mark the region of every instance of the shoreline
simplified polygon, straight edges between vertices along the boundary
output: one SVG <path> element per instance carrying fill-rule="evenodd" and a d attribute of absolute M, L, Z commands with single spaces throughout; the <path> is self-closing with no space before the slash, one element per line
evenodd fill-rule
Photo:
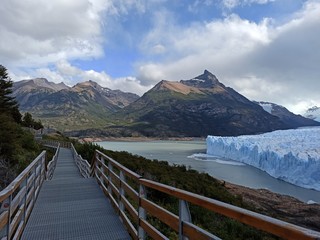
<path fill-rule="evenodd" d="M 102 142 L 106 141 L 119 142 L 142 142 L 161 141 L 193 141 L 198 140 L 205 141 L 205 138 L 191 137 L 184 137 L 178 138 L 180 137 L 164 138 L 142 137 L 86 137 L 84 138 L 79 138 L 78 140 L 81 142 Z"/>
<path fill-rule="evenodd" d="M 227 182 L 224 183 L 224 184 L 228 191 L 233 194 L 241 196 L 243 200 L 250 205 L 252 205 L 256 208 L 263 214 L 283 220 L 303 227 L 312 229 L 316 231 L 320 231 L 320 203 L 313 203 L 309 204 L 299 200 L 291 196 L 285 195 L 279 193 L 275 193 L 269 190 L 265 189 L 254 189 L 247 187 L 242 186 Z"/>

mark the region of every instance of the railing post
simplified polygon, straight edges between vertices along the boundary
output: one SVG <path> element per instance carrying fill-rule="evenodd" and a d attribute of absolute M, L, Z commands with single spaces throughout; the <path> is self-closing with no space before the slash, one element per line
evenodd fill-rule
<path fill-rule="evenodd" d="M 23 202 L 24 202 L 24 211 L 23 218 L 24 224 L 23 229 L 26 224 L 27 216 L 26 218 L 27 213 L 26 215 L 27 207 L 27 203 L 28 187 L 28 173 L 25 179 L 25 185 L 26 189 Z"/>
<path fill-rule="evenodd" d="M 111 197 L 112 195 L 112 187 L 111 189 L 112 178 L 110 172 L 113 171 L 113 167 L 110 161 L 108 161 L 108 170 L 109 168 L 108 178 L 109 182 L 108 187 L 108 192 Z M 103 157 L 103 162 L 104 164 L 105 160 Z"/>
<path fill-rule="evenodd" d="M 10 232 L 11 224 L 11 218 L 12 210 L 11 212 L 12 198 L 12 194 L 10 194 L 9 199 L 9 204 L 8 213 L 8 217 L 7 232 L 7 239 L 11 239 L 11 230 Z"/>
<path fill-rule="evenodd" d="M 126 181 L 125 175 L 124 175 L 122 170 L 120 170 L 120 186 L 119 190 L 120 194 L 119 199 L 119 205 L 120 211 L 124 211 L 125 210 L 124 205 L 122 201 L 122 198 L 124 198 L 125 192 L 122 185 L 123 184 L 121 183 Z"/>
<path fill-rule="evenodd" d="M 95 157 L 97 157 L 97 159 L 95 159 L 95 166 L 93 174 L 97 176 L 95 177 L 99 177 L 98 174 L 98 161 L 100 161 L 101 156 L 100 155 Z M 99 180 L 101 179 L 96 179 Z"/>
<path fill-rule="evenodd" d="M 41 176 L 40 181 L 41 179 L 40 185 L 41 187 L 43 182 L 46 178 L 46 163 L 45 165 L 46 152 L 45 152 L 42 157 L 40 161 L 41 161 Z"/>
<path fill-rule="evenodd" d="M 97 153 L 98 154 L 96 150 L 93 155 L 93 157 L 91 163 L 91 171 L 89 176 L 90 176 L 94 177 L 95 173 L 94 175 L 95 172 L 96 164 Z"/>
<path fill-rule="evenodd" d="M 139 203 L 138 214 L 139 218 L 138 231 L 138 238 L 141 240 L 147 239 L 146 238 L 146 234 L 144 230 L 141 226 L 140 222 L 141 218 L 142 220 L 146 220 L 146 211 L 145 209 L 141 207 L 141 198 L 146 198 L 146 188 L 141 183 L 139 186 Z"/>
<path fill-rule="evenodd" d="M 33 185 L 33 191 L 32 198 L 33 204 L 31 205 L 34 205 L 36 197 L 36 180 L 37 174 L 36 167 L 37 165 L 36 164 L 34 165 L 32 170 L 34 174 Z"/>
<path fill-rule="evenodd" d="M 183 235 L 183 222 L 192 222 L 191 217 L 190 211 L 189 208 L 188 203 L 184 200 L 179 199 L 179 240 L 184 240 L 189 239 Z"/>

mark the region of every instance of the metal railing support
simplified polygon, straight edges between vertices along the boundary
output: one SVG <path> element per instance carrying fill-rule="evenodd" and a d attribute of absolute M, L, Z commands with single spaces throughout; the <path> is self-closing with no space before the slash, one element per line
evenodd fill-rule
<path fill-rule="evenodd" d="M 145 231 L 141 226 L 141 220 L 146 220 L 146 211 L 141 205 L 141 199 L 147 197 L 146 192 L 146 187 L 140 184 L 139 187 L 139 201 L 138 216 L 139 220 L 138 229 L 138 236 L 139 240 L 144 240 L 146 239 L 146 235 Z"/>
<path fill-rule="evenodd" d="M 192 222 L 191 215 L 188 204 L 185 200 L 179 199 L 179 239 L 182 240 L 188 240 L 188 238 L 184 236 L 183 231 L 183 223 L 186 222 Z"/>
<path fill-rule="evenodd" d="M 122 173 L 124 172 L 120 170 L 120 175 L 119 173 L 120 180 L 120 184 L 119 193 L 120 193 L 118 201 L 119 203 L 119 207 L 121 211 L 124 211 L 125 210 L 124 205 L 122 201 L 122 200 L 125 195 L 125 191 L 124 191 L 122 182 L 126 182 L 126 179 L 124 174 Z"/>
<path fill-rule="evenodd" d="M 108 192 L 111 197 L 112 195 L 112 189 L 111 185 L 112 181 L 112 177 L 111 174 L 108 174 L 108 182 L 109 180 L 108 185 Z M 108 167 L 109 171 L 113 171 L 113 167 L 111 163 L 110 164 L 110 160 L 108 163 Z M 103 157 L 102 162 L 103 163 L 105 163 L 105 159 Z M 101 177 L 101 181 L 103 181 L 103 180 Z"/>

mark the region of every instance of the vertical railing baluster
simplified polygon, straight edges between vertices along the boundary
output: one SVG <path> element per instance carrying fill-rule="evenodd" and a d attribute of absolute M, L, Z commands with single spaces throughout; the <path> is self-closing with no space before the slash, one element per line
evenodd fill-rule
<path fill-rule="evenodd" d="M 98 162 L 100 159 L 100 154 L 99 156 L 97 152 L 94 160 L 94 163 L 95 165 L 93 174 L 97 177 L 98 175 Z M 97 180 L 99 180 L 98 178 Z"/>
<path fill-rule="evenodd" d="M 25 227 L 27 218 L 26 216 L 27 206 L 27 202 L 28 186 L 28 175 L 27 173 L 25 180 L 25 185 L 26 189 L 25 191 L 23 203 L 24 203 L 24 210 L 23 219 L 24 223 L 23 226 L 24 224 L 23 228 Z"/>
<path fill-rule="evenodd" d="M 126 181 L 125 175 L 124 175 L 122 170 L 120 170 L 120 186 L 119 193 L 120 191 L 119 200 L 119 205 L 120 211 L 124 211 L 125 207 L 124 209 L 124 203 L 123 205 L 122 198 L 126 197 L 125 196 L 125 192 L 123 188 L 123 184 L 122 183 Z"/>
<path fill-rule="evenodd" d="M 140 184 L 139 187 L 139 201 L 138 214 L 139 218 L 138 231 L 138 236 L 139 240 L 143 240 L 146 239 L 146 234 L 144 230 L 141 226 L 141 222 L 140 224 L 141 219 L 144 220 L 146 220 L 146 211 L 141 205 L 141 200 L 142 198 L 146 198 L 146 190 L 145 186 L 144 186 Z"/>
<path fill-rule="evenodd" d="M 32 202 L 32 206 L 34 205 L 36 196 L 36 164 L 34 165 L 32 170 L 34 175 L 33 184 L 32 183 L 33 187 Z"/>
<path fill-rule="evenodd" d="M 11 238 L 11 233 L 10 229 L 11 221 L 11 212 L 12 196 L 12 192 L 9 197 L 9 201 L 8 202 L 9 206 L 8 207 L 8 216 L 7 231 L 7 239 L 10 240 Z"/>
<path fill-rule="evenodd" d="M 188 203 L 184 200 L 179 199 L 179 239 L 182 240 L 187 240 L 188 238 L 183 235 L 183 222 L 192 222 L 191 216 L 189 208 Z"/>
<path fill-rule="evenodd" d="M 110 160 L 109 162 L 108 160 L 108 170 L 109 168 L 108 178 L 109 182 L 108 187 L 108 192 L 111 197 L 112 195 L 112 190 L 111 186 L 112 180 L 111 172 L 113 171 L 113 167 Z"/>

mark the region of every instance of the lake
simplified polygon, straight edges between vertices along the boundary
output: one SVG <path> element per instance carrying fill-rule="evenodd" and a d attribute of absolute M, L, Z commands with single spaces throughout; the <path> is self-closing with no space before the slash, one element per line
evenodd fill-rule
<path fill-rule="evenodd" d="M 184 165 L 200 172 L 205 172 L 218 179 L 244 186 L 257 189 L 261 188 L 270 190 L 282 194 L 293 196 L 305 202 L 311 200 L 320 203 L 320 192 L 318 191 L 302 188 L 272 177 L 265 172 L 248 165 L 226 159 L 216 158 L 211 156 L 209 157 L 205 155 L 206 151 L 206 142 L 204 141 L 159 141 L 137 142 L 119 142 L 115 141 L 95 142 L 106 149 L 117 151 L 125 151 L 145 157 L 149 159 L 154 159 L 167 161 L 171 164 L 175 164 Z"/>

